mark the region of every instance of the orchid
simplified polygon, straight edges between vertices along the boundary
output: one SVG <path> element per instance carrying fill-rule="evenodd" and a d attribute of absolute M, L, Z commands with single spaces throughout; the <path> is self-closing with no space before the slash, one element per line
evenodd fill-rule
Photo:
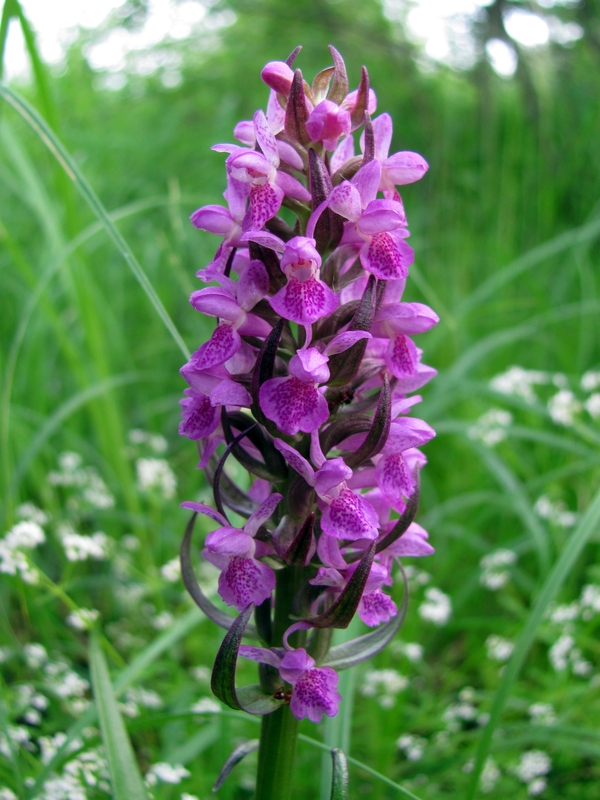
<path fill-rule="evenodd" d="M 227 206 L 208 205 L 193 212 L 193 225 L 222 237 L 215 259 L 196 274 L 207 285 L 191 294 L 192 308 L 217 320 L 212 334 L 180 370 L 189 386 L 183 394 L 180 433 L 195 441 L 212 487 L 216 508 L 191 500 L 182 506 L 194 512 L 182 544 L 182 576 L 194 600 L 213 621 L 228 630 L 215 663 L 212 686 L 218 698 L 230 706 L 264 716 L 261 745 L 278 764 L 279 785 L 270 782 L 268 757 L 259 757 L 258 798 L 289 798 L 289 768 L 299 719 L 335 716 L 341 702 L 336 671 L 360 663 L 391 640 L 403 621 L 392 586 L 402 559 L 433 554 L 427 532 L 413 520 L 418 508 L 420 472 L 427 462 L 420 448 L 436 435 L 431 426 L 410 414 L 420 397 L 409 395 L 435 376 L 435 370 L 421 362 L 422 352 L 412 338 L 430 330 L 440 320 L 426 304 L 401 300 L 413 259 L 405 210 L 396 187 L 420 179 L 428 166 L 417 153 L 389 153 L 393 126 L 387 113 L 371 120 L 377 101 L 364 68 L 358 89 L 350 92 L 343 58 L 331 47 L 334 65 L 321 71 L 310 86 L 293 63 L 297 51 L 285 62 L 269 62 L 261 74 L 270 91 L 266 109 L 235 125 L 236 144 L 218 144 L 213 149 L 226 155 Z M 234 619 L 212 603 L 195 579 L 190 543 L 197 514 L 217 527 L 206 535 L 201 556 L 219 570 L 218 592 L 223 603 L 239 612 Z M 344 645 L 343 652 L 331 647 L 331 628 L 346 628 L 355 613 L 372 632 Z M 241 656 L 260 663 L 260 684 L 235 688 L 235 662 Z M 245 492 L 227 468 L 231 457 L 252 475 L 253 484 Z M 355 158 L 353 133 L 364 125 L 361 160 Z M 298 218 L 293 228 L 278 215 L 284 205 Z M 241 644 L 244 635 L 259 639 L 258 646 Z M 231 512 L 246 520 L 240 527 L 227 516 Z"/>

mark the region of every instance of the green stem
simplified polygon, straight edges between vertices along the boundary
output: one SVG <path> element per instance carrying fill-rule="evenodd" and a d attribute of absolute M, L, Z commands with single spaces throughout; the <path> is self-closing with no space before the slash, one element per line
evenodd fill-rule
<path fill-rule="evenodd" d="M 299 722 L 292 714 L 287 704 L 276 711 L 262 718 L 261 727 L 255 800 L 290 800 L 291 796 L 298 728 Z M 275 615 L 273 630 L 273 645 L 282 646 L 283 635 L 291 623 L 292 603 L 306 571 L 298 567 L 290 567 L 277 572 Z M 304 631 L 295 635 L 298 640 L 296 646 L 303 646 L 306 635 Z"/>

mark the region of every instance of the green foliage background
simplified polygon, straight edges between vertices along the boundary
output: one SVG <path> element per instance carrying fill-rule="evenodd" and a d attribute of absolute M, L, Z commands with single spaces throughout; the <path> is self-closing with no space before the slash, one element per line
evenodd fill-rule
<path fill-rule="evenodd" d="M 401 757 L 393 742 L 405 731 L 430 738 L 443 727 L 442 712 L 464 686 L 474 686 L 488 711 L 498 688 L 498 668 L 485 659 L 483 642 L 491 632 L 515 639 L 569 534 L 539 520 L 531 509 L 544 491 L 582 514 L 599 487 L 600 429 L 585 415 L 568 429 L 552 424 L 545 406 L 497 395 L 487 381 L 512 365 L 563 373 L 574 386 L 583 372 L 600 366 L 598 279 L 600 219 L 600 59 L 597 4 L 582 1 L 576 11 L 586 33 L 571 49 L 555 46 L 524 53 L 514 79 L 499 79 L 483 61 L 467 72 L 419 70 L 416 51 L 375 0 L 320 1 L 232 0 L 210 12 L 234 11 L 236 20 L 202 42 L 183 43 L 183 83 L 167 90 L 157 77 L 131 76 L 121 91 L 102 90 L 82 54 L 83 38 L 70 49 L 66 68 L 56 75 L 39 63 L 35 80 L 22 91 L 50 124 L 117 223 L 191 351 L 208 336 L 212 323 L 191 312 L 186 298 L 196 287 L 195 274 L 214 254 L 215 238 L 194 230 L 186 219 L 200 204 L 219 203 L 224 186 L 223 158 L 209 149 L 214 142 L 231 141 L 233 125 L 265 104 L 267 93 L 259 78 L 261 66 L 304 44 L 298 63 L 308 77 L 328 64 L 329 42 L 344 54 L 352 85 L 366 63 L 381 111 L 389 111 L 395 124 L 393 148 L 422 152 L 431 166 L 425 180 L 403 190 L 417 260 L 404 299 L 427 302 L 440 313 L 441 324 L 418 343 L 441 375 L 426 390 L 418 414 L 440 431 L 428 448 L 420 518 L 438 552 L 424 567 L 453 599 L 453 618 L 443 629 L 424 624 L 410 606 L 405 640 L 422 642 L 426 655 L 417 679 L 389 711 L 358 695 L 349 753 L 425 798 L 467 797 L 469 777 L 461 768 L 475 753 L 482 734 L 478 727 L 463 729 L 448 748 L 412 764 Z M 160 583 L 158 568 L 176 555 L 185 521 L 176 502 L 196 497 L 202 486 L 193 444 L 176 436 L 182 355 L 118 251 L 37 135 L 4 102 L 0 111 L 0 221 L 3 516 L 6 531 L 15 522 L 15 505 L 28 499 L 59 516 L 62 502 L 46 480 L 60 450 L 75 450 L 98 469 L 117 498 L 116 509 L 100 516 L 102 528 L 114 538 L 133 532 L 142 543 L 136 567 L 156 608 L 185 609 L 180 591 Z M 493 741 L 493 751 L 510 750 L 507 763 L 525 748 L 542 747 L 552 754 L 553 768 L 544 798 L 597 797 L 600 708 L 597 684 L 553 672 L 547 661 L 550 632 L 527 640 L 533 647 L 502 719 L 504 737 Z M 129 725 L 141 767 L 183 750 L 198 726 L 177 718 L 192 696 L 186 669 L 196 663 L 209 665 L 220 634 L 204 623 L 159 659 L 148 674 L 168 697 L 171 720 Z M 36 640 L 87 668 L 87 638 L 64 627 L 64 603 L 52 595 L 7 581 L 1 591 L 3 636 L 12 647 Z M 165 435 L 178 481 L 177 499 L 165 504 L 139 496 L 127 451 L 126 432 L 134 426 Z M 222 716 L 193 752 L 189 790 L 205 797 L 222 763 L 241 737 L 254 735 L 251 724 Z M 116 576 L 107 568 L 89 566 L 65 578 L 50 551 L 44 553 L 46 571 L 80 606 L 99 609 L 106 624 L 120 620 L 111 594 Z M 500 546 L 519 552 L 519 568 L 510 591 L 495 596 L 479 585 L 479 559 Z M 508 440 L 493 451 L 468 438 L 467 427 L 492 404 L 510 408 L 518 421 Z M 564 599 L 574 599 L 585 582 L 599 582 L 597 522 L 591 521 L 588 545 L 565 579 Z M 522 723 L 524 706 L 541 698 L 556 705 L 562 727 L 551 737 Z M 318 793 L 318 752 L 305 747 L 300 754 L 297 797 Z M 393 798 L 397 790 L 350 768 L 354 796 Z M 491 797 L 527 792 L 507 771 Z M 597 626 L 585 631 L 587 648 L 598 664 Z M 222 791 L 224 798 L 250 797 L 232 778 Z M 158 798 L 178 797 L 177 788 L 164 785 L 154 791 Z M 392 655 L 382 654 L 377 667 L 395 666 Z M 23 755 L 20 771 L 37 770 Z M 8 670 L 6 681 L 21 679 Z"/>

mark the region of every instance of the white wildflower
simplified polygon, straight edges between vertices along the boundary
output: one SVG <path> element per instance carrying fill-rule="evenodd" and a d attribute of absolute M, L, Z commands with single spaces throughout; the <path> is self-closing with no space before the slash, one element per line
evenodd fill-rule
<path fill-rule="evenodd" d="M 188 793 L 182 793 L 181 796 L 180 800 L 198 800 L 200 799 L 196 796 Z"/>
<path fill-rule="evenodd" d="M 103 560 L 108 557 L 108 553 L 110 541 L 106 534 L 99 531 L 89 536 L 85 535 L 77 534 L 71 526 L 67 524 L 62 524 L 57 531 L 66 556 L 69 561 L 84 561 L 90 559 L 99 560 Z"/>
<path fill-rule="evenodd" d="M 24 646 L 23 650 L 27 664 L 30 668 L 35 669 L 41 667 L 48 659 L 47 650 L 40 644 L 36 643 L 32 643 Z"/>
<path fill-rule="evenodd" d="M 164 783 L 175 784 L 180 783 L 182 779 L 189 777 L 191 773 L 180 764 L 172 765 L 164 762 L 160 762 L 151 766 L 146 775 L 146 782 L 151 786 L 155 785 L 159 781 Z"/>
<path fill-rule="evenodd" d="M 19 505 L 16 510 L 17 515 L 20 519 L 36 523 L 41 526 L 45 525 L 49 520 L 49 515 L 45 512 L 38 508 L 32 502 L 26 502 Z"/>
<path fill-rule="evenodd" d="M 0 790 L 0 800 L 18 800 L 16 794 L 12 790 L 7 787 L 2 787 Z"/>
<path fill-rule="evenodd" d="M 407 688 L 409 682 L 407 678 L 394 669 L 385 669 L 381 670 L 369 670 L 366 672 L 361 692 L 364 696 L 371 697 L 377 697 L 380 705 L 385 708 L 389 708 L 393 706 L 395 702 L 395 698 L 397 694 Z"/>
<path fill-rule="evenodd" d="M 409 734 L 404 734 L 398 738 L 396 743 L 398 748 L 404 751 L 406 758 L 410 761 L 418 761 L 423 757 L 426 745 L 427 745 L 427 740 L 421 737 Z"/>
<path fill-rule="evenodd" d="M 69 614 L 66 620 L 67 624 L 74 628 L 74 629 L 83 631 L 91 629 L 94 622 L 99 618 L 99 610 L 93 609 L 79 608 Z"/>
<path fill-rule="evenodd" d="M 530 404 L 534 404 L 537 398 L 532 387 L 537 384 L 547 384 L 550 380 L 550 376 L 547 372 L 528 370 L 518 366 L 513 366 L 503 373 L 494 377 L 490 382 L 491 388 L 500 393 L 513 396 L 520 397 Z"/>
<path fill-rule="evenodd" d="M 175 496 L 176 486 L 176 478 L 167 461 L 163 459 L 151 458 L 141 458 L 136 460 L 136 468 L 138 489 L 142 492 L 148 492 L 157 491 L 164 499 L 170 499 Z"/>
<path fill-rule="evenodd" d="M 162 576 L 168 583 L 176 583 L 181 578 L 181 566 L 179 556 L 171 560 L 162 566 L 160 570 Z"/>
<path fill-rule="evenodd" d="M 546 726 L 553 725 L 556 721 L 556 714 L 552 705 L 547 703 L 535 703 L 528 708 L 528 712 L 531 718 L 531 723 L 535 725 Z"/>
<path fill-rule="evenodd" d="M 190 674 L 193 678 L 199 682 L 204 683 L 209 683 L 211 678 L 211 671 L 208 667 L 204 666 L 197 666 L 190 669 Z"/>
<path fill-rule="evenodd" d="M 600 613 L 600 586 L 593 584 L 589 584 L 583 587 L 580 599 L 580 603 L 582 608 L 582 616 L 585 621 L 589 621 L 596 614 Z"/>
<path fill-rule="evenodd" d="M 553 421 L 557 424 L 568 426 L 573 424 L 577 413 L 581 410 L 582 406 L 575 396 L 570 390 L 563 389 L 548 400 L 548 410 Z"/>
<path fill-rule="evenodd" d="M 589 370 L 582 376 L 580 385 L 583 391 L 587 392 L 591 392 L 596 388 L 600 387 L 600 371 Z"/>
<path fill-rule="evenodd" d="M 583 405 L 585 409 L 588 413 L 593 419 L 597 419 L 600 415 L 600 393 L 594 393 L 585 401 Z"/>
<path fill-rule="evenodd" d="M 167 611 L 163 611 L 152 619 L 151 623 L 153 628 L 156 630 L 165 630 L 170 627 L 173 623 L 174 619 L 173 615 Z"/>
<path fill-rule="evenodd" d="M 547 785 L 547 780 L 544 778 L 536 778 L 528 784 L 528 794 L 531 796 L 536 796 L 542 793 L 546 789 Z"/>
<path fill-rule="evenodd" d="M 525 783 L 529 783 L 538 778 L 548 774 L 551 768 L 551 760 L 547 753 L 539 750 L 525 751 L 521 756 L 520 762 L 514 771 L 519 780 Z"/>
<path fill-rule="evenodd" d="M 561 635 L 556 641 L 549 650 L 548 656 L 553 668 L 557 671 L 562 671 L 566 669 L 568 664 L 568 657 L 570 652 L 574 646 L 575 641 L 571 635 Z"/>
<path fill-rule="evenodd" d="M 448 729 L 453 732 L 460 730 L 463 723 L 467 723 L 475 721 L 477 717 L 477 708 L 473 703 L 462 698 L 460 702 L 452 704 L 445 710 L 443 717 L 447 724 Z"/>
<path fill-rule="evenodd" d="M 555 624 L 562 625 L 572 622 L 578 618 L 581 611 L 580 604 L 576 601 L 569 604 L 564 604 L 556 606 L 550 613 L 549 617 L 551 622 Z"/>
<path fill-rule="evenodd" d="M 131 429 L 128 434 L 129 441 L 134 445 L 146 445 L 153 451 L 158 454 L 166 452 L 168 444 L 166 440 L 163 436 L 156 434 L 152 434 L 140 429 Z"/>
<path fill-rule="evenodd" d="M 490 793 L 494 789 L 497 782 L 501 776 L 501 771 L 492 757 L 488 757 L 485 762 L 481 775 L 480 782 L 481 780 L 481 791 L 485 793 Z"/>
<path fill-rule="evenodd" d="M 423 646 L 417 643 L 392 642 L 390 649 L 394 655 L 405 655 L 411 663 L 416 663 L 422 660 L 423 656 Z"/>
<path fill-rule="evenodd" d="M 202 698 L 192 706 L 191 705 L 190 711 L 195 714 L 211 714 L 218 713 L 222 710 L 220 704 L 215 700 L 208 697 Z"/>
<path fill-rule="evenodd" d="M 553 502 L 547 495 L 542 495 L 536 502 L 534 506 L 534 510 L 541 518 L 546 519 L 560 527 L 567 528 L 572 527 L 577 523 L 578 515 L 574 512 L 568 511 L 564 503 L 560 502 Z"/>
<path fill-rule="evenodd" d="M 488 658 L 495 661 L 504 662 L 508 660 L 512 654 L 515 645 L 509 640 L 496 635 L 490 635 L 487 639 L 485 643 Z"/>
<path fill-rule="evenodd" d="M 517 554 L 513 551 L 503 548 L 492 552 L 485 556 L 480 560 L 480 566 L 482 570 L 480 577 L 480 583 L 486 588 L 492 591 L 497 591 L 507 584 L 510 579 L 510 573 L 507 567 L 513 564 L 517 561 Z"/>
<path fill-rule="evenodd" d="M 45 665 L 44 672 L 45 682 L 52 690 L 56 695 L 64 699 L 74 698 L 76 697 L 81 698 L 89 688 L 89 683 L 70 668 L 66 662 L 62 661 L 49 662 Z"/>
<path fill-rule="evenodd" d="M 507 430 L 513 421 L 512 415 L 507 411 L 497 408 L 492 408 L 478 419 L 474 425 L 470 427 L 467 431 L 469 438 L 481 441 L 489 447 L 493 447 L 500 442 L 507 438 Z"/>
<path fill-rule="evenodd" d="M 11 648 L 7 646 L 0 646 L 0 664 L 3 663 L 11 658 L 13 654 L 13 652 Z"/>
<path fill-rule="evenodd" d="M 440 590 L 431 586 L 425 592 L 425 596 L 426 600 L 419 606 L 418 611 L 419 615 L 424 619 L 432 622 L 437 625 L 442 626 L 447 623 L 452 613 L 452 609 L 450 597 Z"/>

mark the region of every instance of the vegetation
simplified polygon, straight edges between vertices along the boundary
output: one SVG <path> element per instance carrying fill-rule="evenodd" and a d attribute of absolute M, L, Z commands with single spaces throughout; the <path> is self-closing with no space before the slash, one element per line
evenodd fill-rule
<path fill-rule="evenodd" d="M 180 501 L 209 499 L 191 443 L 177 436 L 183 354 L 156 305 L 163 307 L 190 351 L 207 338 L 213 322 L 190 312 L 186 298 L 198 286 L 194 276 L 214 255 L 215 237 L 193 229 L 186 219 L 200 205 L 220 202 L 223 157 L 208 150 L 213 143 L 231 141 L 232 126 L 267 100 L 256 79 L 263 64 L 304 44 L 300 65 L 310 74 L 328 63 L 328 42 L 344 53 L 353 83 L 366 63 L 380 103 L 395 119 L 394 148 L 420 151 L 431 165 L 427 178 L 403 191 L 416 257 L 408 300 L 432 304 L 442 322 L 419 342 L 440 374 L 424 391 L 419 413 L 439 434 L 427 447 L 419 521 L 437 552 L 426 561 L 406 560 L 411 591 L 408 615 L 397 642 L 372 663 L 343 674 L 341 716 L 318 727 L 302 723 L 296 797 L 329 796 L 328 780 L 319 779 L 323 747 L 342 746 L 350 757 L 350 795 L 378 800 L 411 794 L 423 800 L 474 796 L 477 772 L 483 770 L 478 791 L 493 797 L 596 798 L 600 747 L 600 569 L 597 562 L 600 524 L 600 301 L 598 294 L 600 201 L 598 7 L 593 1 L 555 10 L 583 25 L 584 36 L 572 45 L 519 51 L 520 65 L 513 79 L 500 79 L 482 59 L 469 70 L 421 69 L 415 48 L 375 0 L 338 3 L 233 0 L 210 10 L 204 40 L 179 42 L 181 83 L 165 87 L 163 69 L 145 77 L 133 73 L 118 91 L 87 65 L 84 35 L 70 48 L 65 69 L 54 73 L 38 61 L 31 84 L 18 88 L 66 149 L 63 157 L 12 89 L 3 88 L 0 115 L 1 421 L 0 436 L 4 537 L 0 540 L 1 604 L 0 798 L 88 798 L 144 796 L 118 718 L 122 717 L 139 767 L 157 800 L 205 800 L 231 750 L 256 735 L 257 725 L 215 705 L 207 681 L 220 636 L 184 595 L 175 563 L 186 520 Z M 251 798 L 256 756 L 248 755 L 219 790 L 225 800 Z M 475 31 L 482 47 L 498 11 L 520 4 L 495 1 Z M 110 24 L 139 26 L 145 4 L 129 3 L 132 16 Z M 254 665 L 240 666 L 240 682 L 254 683 Z M 156 294 L 154 303 L 144 290 L 137 264 Z M 3 19 L 20 9 L 16 0 L 6 0 Z M 208 591 L 215 578 L 208 571 L 200 577 Z"/>

